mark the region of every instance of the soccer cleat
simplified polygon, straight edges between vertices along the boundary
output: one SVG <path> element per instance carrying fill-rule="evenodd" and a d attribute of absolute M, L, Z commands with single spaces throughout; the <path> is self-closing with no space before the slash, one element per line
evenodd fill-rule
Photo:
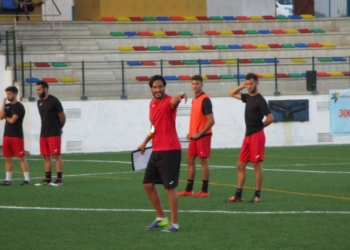
<path fill-rule="evenodd" d="M 261 201 L 260 197 L 255 196 L 250 200 L 247 202 L 252 203 L 256 203 L 261 202 Z"/>
<path fill-rule="evenodd" d="M 56 180 L 55 182 L 51 182 L 47 185 L 52 186 L 56 186 L 54 187 L 62 186 L 63 185 L 62 180 Z"/>
<path fill-rule="evenodd" d="M 51 180 L 47 180 L 45 179 L 40 183 L 36 183 L 35 186 L 47 186 L 50 182 L 51 184 Z"/>
<path fill-rule="evenodd" d="M 8 186 L 11 185 L 11 181 L 6 180 L 4 181 L 0 184 L 0 185 L 4 186 Z"/>
<path fill-rule="evenodd" d="M 24 186 L 29 185 L 29 181 L 25 181 L 27 180 L 24 181 L 19 185 Z"/>
<path fill-rule="evenodd" d="M 192 191 L 188 191 L 184 190 L 179 192 L 178 191 L 178 196 L 193 196 L 194 192 Z"/>
<path fill-rule="evenodd" d="M 240 197 L 237 197 L 233 196 L 231 197 L 226 200 L 223 201 L 229 203 L 234 202 L 241 202 L 244 200 Z"/>
<path fill-rule="evenodd" d="M 193 197 L 197 198 L 204 197 L 209 197 L 209 192 L 205 192 L 201 190 L 200 191 L 194 194 L 193 193 Z"/>
<path fill-rule="evenodd" d="M 169 223 L 164 229 L 160 230 L 160 233 L 174 233 L 178 231 L 177 227 L 176 229 L 175 226 L 173 224 Z"/>
<path fill-rule="evenodd" d="M 150 225 L 146 227 L 145 226 L 145 230 L 152 230 L 158 228 L 163 228 L 167 226 L 168 226 L 169 222 L 167 218 L 162 220 L 157 220 L 157 219 Z"/>

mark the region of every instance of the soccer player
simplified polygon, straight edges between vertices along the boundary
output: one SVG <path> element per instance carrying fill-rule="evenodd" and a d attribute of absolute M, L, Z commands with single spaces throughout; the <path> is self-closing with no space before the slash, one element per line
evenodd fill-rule
<path fill-rule="evenodd" d="M 25 156 L 23 133 L 23 121 L 25 114 L 25 109 L 22 103 L 18 102 L 17 99 L 18 89 L 14 86 L 10 86 L 5 89 L 7 97 L 3 99 L 3 103 L 0 112 L 0 120 L 6 119 L 5 125 L 3 143 L 3 155 L 5 159 L 6 171 L 6 180 L 0 184 L 6 186 L 11 185 L 12 177 L 12 169 L 13 165 L 12 160 L 13 156 L 18 157 L 24 176 L 24 181 L 20 184 L 23 186 L 29 185 L 29 178 L 28 165 Z M 10 102 L 6 105 L 6 100 Z"/>
<path fill-rule="evenodd" d="M 151 230 L 158 228 L 164 228 L 159 232 L 166 233 L 175 233 L 179 228 L 177 219 L 178 209 L 178 198 L 176 190 L 178 182 L 181 158 L 181 147 L 175 127 L 176 113 L 177 108 L 182 99 L 188 100 L 186 93 L 179 93 L 174 97 L 165 94 L 166 79 L 159 75 L 155 75 L 150 79 L 149 84 L 153 97 L 150 103 L 150 112 L 149 116 L 150 122 L 150 131 L 142 144 L 138 148 L 143 153 L 148 142 L 152 140 L 153 149 L 146 169 L 143 181 L 143 186 L 148 196 L 156 211 L 156 220 L 144 229 Z M 159 191 L 155 188 L 155 184 L 163 184 L 167 194 L 171 213 L 171 218 L 170 223 L 165 215 L 160 200 Z"/>
<path fill-rule="evenodd" d="M 36 85 L 36 89 L 37 93 L 40 98 L 37 103 L 37 104 L 41 119 L 40 147 L 41 156 L 43 156 L 45 169 L 46 178 L 40 183 L 34 184 L 37 186 L 49 185 L 52 186 L 61 186 L 62 184 L 63 163 L 61 155 L 61 139 L 62 129 L 65 123 L 66 117 L 62 106 L 60 101 L 55 97 L 49 94 L 49 88 L 48 84 L 44 81 L 39 81 Z M 51 182 L 52 161 L 50 157 L 54 157 L 56 161 L 57 178 L 55 182 Z"/>
<path fill-rule="evenodd" d="M 273 121 L 273 117 L 264 98 L 258 91 L 258 84 L 259 84 L 257 75 L 253 73 L 246 74 L 245 82 L 229 91 L 230 96 L 246 103 L 245 110 L 245 116 L 246 130 L 245 135 L 240 152 L 237 168 L 238 172 L 237 189 L 235 195 L 224 202 L 242 202 L 242 192 L 246 176 L 246 166 L 248 162 L 252 162 L 256 177 L 256 184 L 254 196 L 249 202 L 261 202 L 260 195 L 263 177 L 262 162 L 264 158 L 265 137 L 264 128 L 271 124 Z M 248 90 L 248 94 L 242 94 L 239 92 L 245 88 Z M 266 115 L 266 120 L 262 120 Z"/>
<path fill-rule="evenodd" d="M 199 75 L 194 75 L 191 79 L 192 89 L 194 93 L 194 97 L 192 101 L 192 106 L 191 110 L 189 132 L 186 139 L 190 140 L 189 144 L 187 157 L 188 171 L 188 180 L 186 189 L 178 193 L 178 196 L 209 197 L 208 189 L 209 177 L 209 168 L 208 159 L 210 156 L 211 141 L 212 133 L 212 127 L 215 123 L 213 114 L 211 101 L 208 95 L 203 92 L 203 78 Z M 202 189 L 198 192 L 194 194 L 193 187 L 196 171 L 195 160 L 198 155 L 202 168 Z"/>

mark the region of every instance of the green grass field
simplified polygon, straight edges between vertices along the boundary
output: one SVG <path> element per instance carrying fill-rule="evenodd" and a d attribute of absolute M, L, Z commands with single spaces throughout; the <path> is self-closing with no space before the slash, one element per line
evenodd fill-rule
<path fill-rule="evenodd" d="M 174 234 L 161 234 L 157 231 L 145 231 L 144 227 L 154 220 L 155 214 L 142 186 L 143 172 L 132 172 L 130 162 L 130 153 L 75 154 L 63 155 L 65 163 L 64 185 L 60 187 L 35 187 L 34 183 L 41 181 L 44 177 L 43 162 L 39 156 L 28 156 L 32 185 L 25 187 L 19 185 L 23 178 L 18 161 L 14 162 L 13 182 L 11 186 L 2 186 L 0 190 L 0 249 L 168 249 L 195 249 L 350 249 L 349 231 L 350 225 L 350 145 L 335 146 L 283 147 L 266 149 L 266 159 L 263 164 L 264 172 L 264 180 L 261 203 L 222 203 L 223 200 L 234 194 L 237 175 L 235 167 L 239 150 L 233 149 L 213 150 L 211 159 L 210 198 L 179 197 L 179 219 L 180 231 Z M 245 201 L 252 197 L 254 190 L 254 171 L 248 168 L 246 184 L 242 195 Z M 184 150 L 178 191 L 186 186 L 187 170 Z M 167 200 L 162 186 L 158 186 L 164 207 L 168 209 Z M 199 167 L 196 178 L 195 191 L 201 188 L 201 172 Z M 4 159 L 2 165 L 1 178 L 5 178 Z"/>

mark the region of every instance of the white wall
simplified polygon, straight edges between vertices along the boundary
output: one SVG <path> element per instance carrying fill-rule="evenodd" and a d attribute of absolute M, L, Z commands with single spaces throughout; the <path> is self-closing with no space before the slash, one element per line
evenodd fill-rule
<path fill-rule="evenodd" d="M 62 102 L 68 117 L 62 139 L 62 152 L 77 152 L 81 150 L 67 150 L 67 143 L 81 143 L 83 152 L 129 151 L 137 148 L 144 139 L 150 127 L 148 119 L 148 108 L 149 100 L 89 100 L 87 101 L 66 101 Z M 329 133 L 329 111 L 317 112 L 317 102 L 328 102 L 328 95 L 319 96 L 294 96 L 266 97 L 266 100 L 309 99 L 309 122 L 274 123 L 265 130 L 267 141 L 267 146 L 282 146 L 350 143 L 350 136 L 333 137 L 333 142 L 327 143 L 318 143 L 318 133 Z M 213 130 L 212 148 L 239 148 L 245 133 L 244 114 L 244 104 L 232 98 L 212 98 L 216 123 Z M 32 154 L 39 154 L 40 118 L 37 109 L 36 102 L 25 102 L 25 106 L 27 114 L 24 121 L 25 145 L 27 150 Z M 189 116 L 177 116 L 177 123 L 178 135 L 183 138 L 187 135 Z M 191 100 L 186 104 L 180 104 L 178 113 L 188 113 L 190 106 Z M 81 111 L 81 118 L 70 118 L 73 111 Z"/>
<path fill-rule="evenodd" d="M 61 20 L 70 21 L 72 20 L 72 6 L 74 6 L 74 0 L 55 0 L 55 2 L 57 6 L 61 13 L 61 16 L 44 16 L 42 20 L 49 21 L 55 20 L 57 21 Z M 43 15 L 56 15 L 59 14 L 54 5 L 53 4 L 52 0 L 46 0 L 46 2 L 42 7 L 42 11 Z"/>
<path fill-rule="evenodd" d="M 249 16 L 256 15 L 275 15 L 276 11 L 276 0 L 207 0 L 207 16 L 217 16 L 234 15 L 232 16 L 241 15 L 245 15 Z"/>

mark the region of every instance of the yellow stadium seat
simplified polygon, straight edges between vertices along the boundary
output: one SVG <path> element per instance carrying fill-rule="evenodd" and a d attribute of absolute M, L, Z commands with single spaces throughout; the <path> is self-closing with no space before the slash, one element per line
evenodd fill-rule
<path fill-rule="evenodd" d="M 60 80 L 62 82 L 68 82 L 66 83 L 71 82 L 76 82 L 76 80 L 72 77 L 61 77 Z"/>
<path fill-rule="evenodd" d="M 117 48 L 121 51 L 134 51 L 134 49 L 130 46 L 120 46 Z"/>
<path fill-rule="evenodd" d="M 290 60 L 294 63 L 304 63 L 307 61 L 305 59 L 301 58 L 294 58 Z"/>
<path fill-rule="evenodd" d="M 250 16 L 250 19 L 253 20 L 265 20 L 260 16 Z"/>
<path fill-rule="evenodd" d="M 306 15 L 302 15 L 300 16 L 304 19 L 315 19 L 315 16 L 308 14 L 304 14 Z"/>
<path fill-rule="evenodd" d="M 344 74 L 340 72 L 328 72 L 331 76 L 336 77 L 340 77 L 344 76 Z"/>
<path fill-rule="evenodd" d="M 225 64 L 237 64 L 237 60 L 223 60 L 227 63 Z"/>
<path fill-rule="evenodd" d="M 324 47 L 336 47 L 336 45 L 334 43 L 330 42 L 325 42 L 321 43 L 323 46 Z"/>
<path fill-rule="evenodd" d="M 117 17 L 117 20 L 123 22 L 125 22 L 132 21 L 128 18 L 130 17 Z"/>
<path fill-rule="evenodd" d="M 23 68 L 29 68 L 30 67 L 30 63 L 28 62 L 24 62 L 23 64 Z M 18 63 L 18 65 L 17 63 L 18 67 L 22 67 L 22 63 Z M 34 65 L 32 62 L 31 67 L 34 67 Z"/>
<path fill-rule="evenodd" d="M 151 34 L 152 32 L 153 36 L 162 36 L 163 37 L 164 36 L 165 38 L 166 34 L 166 33 L 162 31 L 152 31 Z"/>
<path fill-rule="evenodd" d="M 264 78 L 275 78 L 275 75 L 272 73 L 263 73 L 260 75 Z"/>
<path fill-rule="evenodd" d="M 184 17 L 185 21 L 198 21 L 198 19 L 194 16 L 184 16 L 183 19 Z"/>
<path fill-rule="evenodd" d="M 221 30 L 219 31 L 221 35 L 233 35 L 232 31 L 228 30 Z"/>
<path fill-rule="evenodd" d="M 288 33 L 286 34 L 299 34 L 299 31 L 296 29 L 286 29 L 284 30 Z"/>
<path fill-rule="evenodd" d="M 203 79 L 204 80 L 208 80 L 207 76 L 205 75 L 201 75 Z"/>
<path fill-rule="evenodd" d="M 256 48 L 261 49 L 267 49 L 265 48 L 269 49 L 270 47 L 266 44 L 255 44 Z"/>
<path fill-rule="evenodd" d="M 199 45 L 190 45 L 188 46 L 189 50 L 202 50 L 202 47 Z"/>

